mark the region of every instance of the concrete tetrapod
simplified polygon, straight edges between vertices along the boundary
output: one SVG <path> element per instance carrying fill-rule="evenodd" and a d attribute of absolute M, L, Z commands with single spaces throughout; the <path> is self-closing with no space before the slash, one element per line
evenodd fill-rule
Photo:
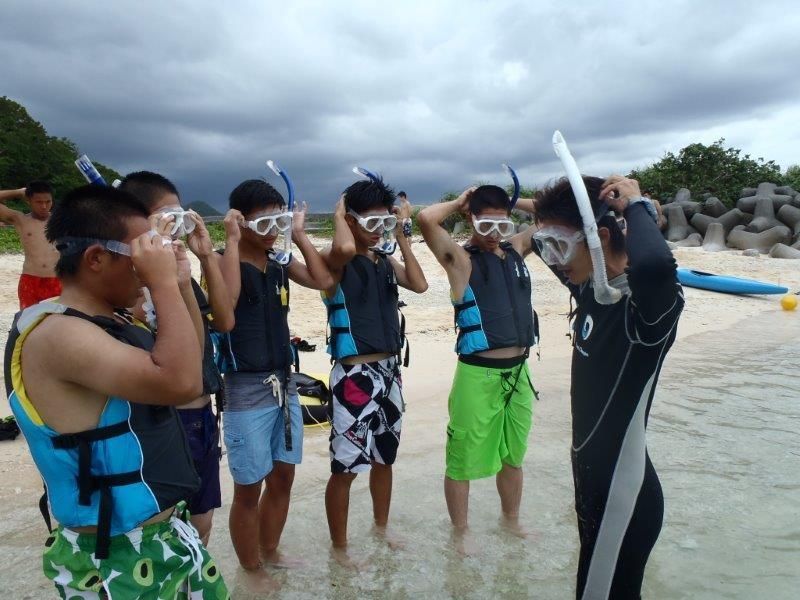
<path fill-rule="evenodd" d="M 794 236 L 800 234 L 800 208 L 790 205 L 786 205 L 781 207 L 777 214 L 777 219 L 791 228 Z"/>
<path fill-rule="evenodd" d="M 782 243 L 778 243 L 771 248 L 769 254 L 770 257 L 784 259 L 800 259 L 800 250 L 791 247 Z"/>
<path fill-rule="evenodd" d="M 701 210 L 702 214 L 710 216 L 713 218 L 718 218 L 727 212 L 728 212 L 728 209 L 720 199 L 712 196 L 706 199 Z"/>
<path fill-rule="evenodd" d="M 780 225 L 759 233 L 747 232 L 742 226 L 738 226 L 731 231 L 728 237 L 728 246 L 744 250 L 751 249 L 757 249 L 760 253 L 765 254 L 777 243 L 781 243 L 788 244 L 791 237 L 791 232 L 787 226 Z"/>
<path fill-rule="evenodd" d="M 768 198 L 772 201 L 773 209 L 776 212 L 781 206 L 795 202 L 792 196 L 771 194 L 772 195 L 760 195 L 740 198 L 737 202 L 737 208 L 746 213 L 754 213 L 756 207 L 758 202 L 761 198 Z"/>
<path fill-rule="evenodd" d="M 703 242 L 702 236 L 698 233 L 694 232 L 684 239 L 679 241 L 675 242 L 675 247 L 698 247 L 702 246 Z"/>
<path fill-rule="evenodd" d="M 725 233 L 723 225 L 717 221 L 708 225 L 702 245 L 703 249 L 709 252 L 714 252 L 723 251 L 727 249 L 725 242 Z"/>
<path fill-rule="evenodd" d="M 757 197 L 753 220 L 745 227 L 746 231 L 757 233 L 767 230 L 782 224 L 775 218 L 775 211 L 772 199 L 768 197 Z"/>
<path fill-rule="evenodd" d="M 689 226 L 682 206 L 676 203 L 672 203 L 662 208 L 667 220 L 668 224 L 666 240 L 676 242 L 684 239 L 690 234 Z"/>
<path fill-rule="evenodd" d="M 707 215 L 698 214 L 691 218 L 691 225 L 702 234 L 705 234 L 709 225 L 713 223 L 719 223 L 722 225 L 726 235 L 735 227 L 746 222 L 746 215 L 736 208 L 727 212 L 718 218 L 714 218 Z"/>

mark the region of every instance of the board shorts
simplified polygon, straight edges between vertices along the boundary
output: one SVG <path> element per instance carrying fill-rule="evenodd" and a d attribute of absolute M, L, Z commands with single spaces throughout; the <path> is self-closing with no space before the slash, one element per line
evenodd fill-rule
<path fill-rule="evenodd" d="M 55 277 L 41 277 L 23 273 L 20 277 L 18 285 L 18 296 L 21 310 L 45 300 L 59 296 L 62 291 L 61 281 Z"/>
<path fill-rule="evenodd" d="M 194 528 L 173 515 L 166 520 L 111 537 L 109 558 L 95 560 L 93 554 L 96 542 L 96 535 L 79 533 L 60 526 L 52 532 L 45 545 L 43 564 L 45 576 L 52 580 L 61 598 L 80 598 L 93 600 L 146 598 L 154 600 L 181 599 L 226 600 L 230 598 L 226 585 L 216 564 L 202 544 Z"/>
<path fill-rule="evenodd" d="M 219 431 L 216 417 L 209 402 L 206 406 L 199 408 L 183 409 L 179 408 L 177 412 L 180 418 L 185 432 L 196 471 L 201 481 L 199 490 L 188 500 L 188 509 L 192 515 L 200 515 L 221 506 L 220 465 L 221 451 L 219 445 Z"/>
<path fill-rule="evenodd" d="M 237 372 L 225 375 L 225 410 L 223 414 L 223 435 L 227 452 L 229 468 L 234 482 L 241 485 L 260 483 L 272 470 L 275 461 L 296 465 L 302 463 L 303 429 L 302 413 L 295 385 L 288 388 L 289 421 L 291 436 L 291 449 L 287 448 L 284 412 L 272 390 L 272 386 L 265 382 L 268 374 L 260 373 Z M 244 406 L 244 410 L 236 410 Z"/>
<path fill-rule="evenodd" d="M 536 395 L 531 381 L 526 357 L 507 359 L 489 359 L 471 356 L 459 356 L 448 403 L 449 421 L 447 428 L 446 461 L 446 476 L 453 480 L 474 480 L 498 474 L 504 464 L 520 468 L 526 453 L 528 436 L 532 425 L 533 401 Z"/>
<path fill-rule="evenodd" d="M 399 445 L 404 408 L 400 370 L 396 357 L 390 357 L 379 361 L 352 365 L 335 363 L 330 375 L 330 389 L 332 393 L 333 415 L 330 442 L 331 473 L 363 473 L 370 469 L 372 461 L 391 466 L 395 461 Z"/>

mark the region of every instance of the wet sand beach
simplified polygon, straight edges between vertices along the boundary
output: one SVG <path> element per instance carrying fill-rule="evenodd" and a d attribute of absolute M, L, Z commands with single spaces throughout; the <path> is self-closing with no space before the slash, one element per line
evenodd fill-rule
<path fill-rule="evenodd" d="M 573 596 L 578 545 L 569 454 L 570 447 L 568 294 L 535 257 L 527 259 L 534 276 L 534 305 L 540 317 L 542 344 L 530 360 L 534 382 L 539 392 L 524 470 L 526 479 L 521 514 L 536 539 L 523 541 L 508 534 L 498 526 L 499 503 L 492 478 L 472 483 L 470 520 L 481 547 L 480 555 L 462 559 L 453 548 L 442 489 L 447 397 L 455 364 L 453 320 L 446 277 L 423 243 L 414 243 L 431 288 L 422 296 L 403 292 L 411 349 L 411 366 L 403 373 L 407 408 L 395 477 L 390 526 L 406 541 L 405 550 L 391 550 L 371 534 L 371 505 L 366 476 L 359 477 L 353 485 L 349 531 L 353 555 L 369 560 L 358 573 L 341 567 L 330 559 L 323 495 L 329 472 L 326 429 L 305 429 L 304 462 L 297 470 L 292 503 L 282 545 L 286 553 L 306 559 L 306 568 L 271 572 L 282 598 L 567 598 Z M 666 511 L 661 537 L 650 559 L 643 592 L 648 598 L 794 598 L 800 582 L 800 436 L 800 384 L 795 373 L 800 362 L 800 312 L 781 312 L 778 297 L 739 297 L 686 289 L 687 302 L 674 347 L 667 358 L 651 413 L 647 446 L 664 488 Z M 14 442 L 0 442 L 0 587 L 7 598 L 55 598 L 55 591 L 41 573 L 41 552 L 47 531 L 36 507 L 42 484 L 21 436 Z M 800 290 L 799 261 L 744 257 L 738 252 L 708 254 L 699 249 L 677 249 L 675 255 L 681 266 L 769 281 Z M 325 314 L 317 292 L 292 287 L 290 330 L 317 345 L 317 352 L 301 355 L 304 372 L 326 373 L 330 366 L 324 350 Z M 252 598 L 240 580 L 226 524 L 233 490 L 226 459 L 222 459 L 223 507 L 216 512 L 210 547 L 235 598 Z M 0 327 L 2 345 L 17 305 L 16 285 L 22 257 L 3 254 L 0 258 Z M 7 402 L 2 402 L 0 415 L 10 414 Z"/>

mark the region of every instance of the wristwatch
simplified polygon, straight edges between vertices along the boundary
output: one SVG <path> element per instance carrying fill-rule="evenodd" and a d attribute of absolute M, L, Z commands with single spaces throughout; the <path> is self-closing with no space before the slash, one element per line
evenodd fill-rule
<path fill-rule="evenodd" d="M 636 204 L 642 203 L 646 209 L 648 213 L 652 218 L 654 222 L 658 223 L 658 215 L 654 204 L 648 199 L 643 197 L 640 197 L 630 200 L 627 209 Z"/>
<path fill-rule="evenodd" d="M 405 218 L 402 222 L 402 232 L 405 237 L 412 237 L 412 222 L 411 218 Z"/>

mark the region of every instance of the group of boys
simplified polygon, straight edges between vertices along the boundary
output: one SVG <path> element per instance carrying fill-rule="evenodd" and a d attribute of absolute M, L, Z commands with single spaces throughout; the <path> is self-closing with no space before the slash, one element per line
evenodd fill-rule
<path fill-rule="evenodd" d="M 5 353 L 9 401 L 44 480 L 50 508 L 58 524 L 45 545 L 44 570 L 64 598 L 79 590 L 83 597 L 174 597 L 178 591 L 199 598 L 226 598 L 225 582 L 206 550 L 214 509 L 220 506 L 220 410 L 213 411 L 211 395 L 224 395 L 224 441 L 234 485 L 229 520 L 231 540 L 243 570 L 266 583 L 265 564 L 284 567 L 298 564 L 277 550 L 288 513 L 296 465 L 302 461 L 303 420 L 291 370 L 294 361 L 289 331 L 290 281 L 322 292 L 330 334 L 332 414 L 330 441 L 331 474 L 324 497 L 334 556 L 346 565 L 350 485 L 358 474 L 368 471 L 376 532 L 386 537 L 392 489 L 392 467 L 397 456 L 404 410 L 401 371 L 405 327 L 398 312 L 400 287 L 422 294 L 429 287 L 411 246 L 411 207 L 376 175 L 348 186 L 336 205 L 332 245 L 319 253 L 305 232 L 305 205 L 291 213 L 279 192 L 263 180 L 245 180 L 230 193 L 223 250 L 216 251 L 200 216 L 183 209 L 176 186 L 157 173 L 139 172 L 127 175 L 118 188 L 89 185 L 68 192 L 50 211 L 52 196 L 39 207 L 40 183 L 3 197 L 25 193 L 33 207 L 29 217 L 0 205 L 0 218 L 15 225 L 25 241 L 25 276 L 56 277 L 63 289 L 42 285 L 39 297 L 20 288 L 20 306 Z M 501 187 L 486 185 L 466 190 L 456 200 L 422 209 L 417 218 L 423 237 L 448 276 L 458 332 L 458 363 L 448 403 L 445 498 L 461 552 L 473 552 L 466 535 L 469 481 L 495 475 L 505 526 L 515 535 L 526 536 L 518 520 L 523 486 L 522 466 L 532 422 L 534 390 L 526 359 L 539 334 L 525 257 L 533 251 L 550 265 L 578 302 L 573 370 L 595 383 L 573 384 L 573 464 L 581 548 L 578 597 L 603 589 L 613 597 L 636 597 L 660 524 L 663 497 L 642 441 L 644 424 L 663 357 L 672 342 L 682 303 L 671 254 L 641 205 L 636 181 L 612 177 L 605 181 L 587 177 L 612 283 L 626 289 L 627 300 L 612 306 L 593 306 L 590 260 L 577 205 L 566 182 L 557 183 L 534 202 L 521 199 L 519 206 L 534 213 L 538 227 L 515 234 L 509 197 Z M 646 465 L 627 522 L 603 518 L 618 499 L 610 483 L 634 423 L 642 422 L 641 459 Z M 469 244 L 461 247 L 439 224 L 459 211 L 473 222 Z M 590 350 L 590 322 L 620 342 L 615 351 Z M 281 258 L 274 251 L 279 235 L 288 236 L 302 257 Z M 192 279 L 187 247 L 201 262 L 203 287 Z M 617 556 L 608 564 L 606 543 L 621 529 Z M 614 369 L 628 380 L 624 386 L 605 384 Z M 614 210 L 628 221 L 626 237 L 619 231 Z"/>

